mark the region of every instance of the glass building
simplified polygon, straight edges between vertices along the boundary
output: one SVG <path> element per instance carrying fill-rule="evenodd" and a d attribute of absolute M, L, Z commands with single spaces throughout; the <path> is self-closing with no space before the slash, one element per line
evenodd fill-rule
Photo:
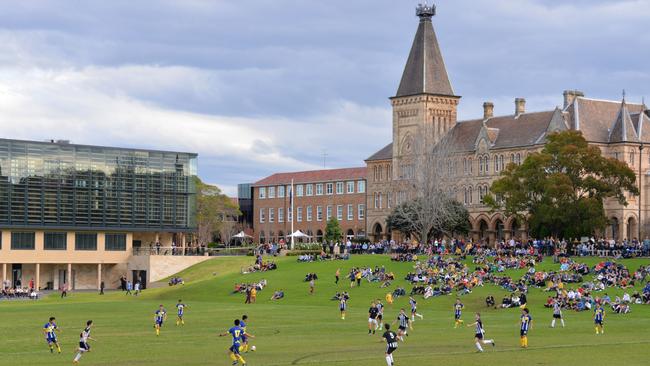
<path fill-rule="evenodd" d="M 192 231 L 196 226 L 193 213 L 196 205 L 194 178 L 197 173 L 197 154 L 189 153 L 118 148 L 70 144 L 64 141 L 40 142 L 0 139 L 0 227 L 11 228 L 38 228 L 62 230 L 105 230 L 185 232 Z"/>

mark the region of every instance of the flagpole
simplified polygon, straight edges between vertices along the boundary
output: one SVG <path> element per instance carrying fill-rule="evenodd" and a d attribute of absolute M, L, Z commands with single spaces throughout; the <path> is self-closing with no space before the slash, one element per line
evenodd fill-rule
<path fill-rule="evenodd" d="M 293 193 L 294 187 L 294 181 L 292 178 L 291 183 L 290 197 L 291 213 L 291 248 L 293 251 L 294 247 L 294 242 L 295 238 L 293 234 L 294 234 L 294 220 L 295 222 L 294 214 L 295 216 L 294 209 L 294 191 Z"/>

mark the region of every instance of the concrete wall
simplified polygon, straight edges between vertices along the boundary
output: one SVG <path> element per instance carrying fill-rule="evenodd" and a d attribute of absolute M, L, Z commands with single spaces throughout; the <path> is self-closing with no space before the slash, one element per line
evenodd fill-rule
<path fill-rule="evenodd" d="M 127 278 L 131 279 L 133 270 L 146 270 L 149 283 L 158 281 L 181 271 L 195 264 L 203 262 L 207 260 L 216 259 L 215 257 L 203 256 L 133 256 L 127 264 Z"/>

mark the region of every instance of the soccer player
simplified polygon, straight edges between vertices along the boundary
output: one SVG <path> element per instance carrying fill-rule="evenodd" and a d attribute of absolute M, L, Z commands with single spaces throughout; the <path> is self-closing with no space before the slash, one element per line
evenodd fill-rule
<path fill-rule="evenodd" d="M 86 327 L 80 334 L 79 349 L 73 361 L 74 364 L 78 364 L 81 357 L 82 357 L 83 353 L 90 352 L 90 346 L 88 343 L 89 340 L 95 340 L 90 337 L 91 328 L 93 323 L 92 320 L 87 320 Z"/>
<path fill-rule="evenodd" d="M 181 299 L 179 299 L 177 305 L 176 303 L 177 311 L 177 319 L 176 324 L 177 326 L 186 324 L 184 322 L 184 313 L 185 309 L 189 306 L 183 303 Z"/>
<path fill-rule="evenodd" d="M 421 314 L 417 313 L 417 303 L 415 299 L 411 296 L 409 296 L 409 302 L 411 306 L 411 317 L 412 317 L 411 321 L 414 322 L 415 320 L 415 316 L 417 316 L 421 319 L 423 319 L 423 317 Z"/>
<path fill-rule="evenodd" d="M 61 349 L 59 344 L 57 338 L 56 332 L 60 331 L 57 326 L 55 322 L 55 317 L 50 317 L 48 322 L 44 324 L 43 330 L 45 334 L 46 340 L 50 349 L 50 352 L 53 353 L 55 346 L 59 354 L 61 353 Z"/>
<path fill-rule="evenodd" d="M 230 357 L 232 361 L 232 365 L 237 365 L 240 361 L 244 365 L 246 365 L 246 362 L 243 358 L 240 353 L 240 349 L 242 340 L 242 337 L 245 333 L 247 337 L 255 338 L 252 334 L 246 333 L 240 326 L 241 322 L 238 318 L 234 322 L 234 326 L 230 328 L 227 332 L 218 335 L 221 337 L 231 335 L 232 337 L 232 346 L 228 350 Z"/>
<path fill-rule="evenodd" d="M 565 327 L 565 323 L 563 318 L 561 306 L 559 300 L 556 299 L 553 304 L 553 317 L 552 321 L 551 326 L 553 329 L 555 327 L 556 319 L 559 319 L 563 328 Z"/>
<path fill-rule="evenodd" d="M 604 323 L 603 325 L 605 315 L 605 311 L 600 302 L 601 301 L 598 301 L 596 307 L 594 311 L 594 319 L 596 334 L 604 334 Z"/>
<path fill-rule="evenodd" d="M 394 320 L 393 323 L 397 322 L 399 323 L 398 330 L 398 339 L 402 341 L 404 341 L 404 335 L 408 336 L 407 329 L 408 328 L 413 329 L 412 325 L 407 314 L 406 313 L 404 308 L 402 308 L 399 313 L 395 322 Z"/>
<path fill-rule="evenodd" d="M 242 336 L 242 344 L 240 350 L 241 351 L 245 351 L 243 352 L 248 353 L 249 348 L 249 344 L 247 334 L 247 329 L 248 315 L 244 314 L 241 321 L 240 322 L 240 327 L 243 331 Z"/>
<path fill-rule="evenodd" d="M 529 313 L 529 309 L 527 308 L 522 309 L 522 314 L 520 318 L 520 346 L 523 348 L 528 348 L 528 337 L 527 339 L 528 332 L 532 327 L 532 318 Z"/>
<path fill-rule="evenodd" d="M 380 299 L 377 299 L 375 303 L 378 310 L 377 321 L 379 328 L 378 330 L 381 331 L 383 328 L 383 316 L 384 306 L 381 302 Z"/>
<path fill-rule="evenodd" d="M 378 327 L 377 318 L 379 311 L 374 301 L 372 302 L 371 303 L 371 307 L 369 308 L 368 329 L 368 335 L 375 334 L 375 332 Z"/>
<path fill-rule="evenodd" d="M 385 328 L 386 330 L 381 339 L 380 342 L 386 341 L 387 345 L 385 354 L 385 358 L 388 366 L 394 366 L 393 353 L 397 348 L 398 346 L 397 339 L 397 335 L 392 331 L 390 331 L 390 324 L 385 324 Z"/>
<path fill-rule="evenodd" d="M 462 314 L 462 310 L 464 306 L 458 297 L 454 305 L 454 312 L 455 324 L 454 328 L 458 328 L 458 326 L 464 322 L 461 318 Z"/>
<path fill-rule="evenodd" d="M 335 284 L 338 284 L 339 283 L 340 275 L 340 268 L 337 268 L 335 275 Z"/>
<path fill-rule="evenodd" d="M 160 330 L 163 324 L 167 317 L 167 313 L 162 304 L 159 304 L 159 309 L 155 311 L 154 322 L 155 322 L 154 326 L 156 333 L 157 336 L 161 335 L 160 334 Z"/>
<path fill-rule="evenodd" d="M 347 307 L 347 301 L 345 297 L 343 296 L 341 296 L 339 307 L 341 315 L 341 319 L 344 320 L 345 320 L 346 313 Z"/>
<path fill-rule="evenodd" d="M 485 333 L 482 322 L 480 317 L 480 313 L 476 312 L 475 322 L 467 325 L 468 327 L 475 326 L 475 344 L 479 352 L 483 352 L 483 347 L 482 349 L 481 343 L 486 344 L 491 344 L 494 348 L 495 344 L 494 340 L 490 339 L 483 339 Z"/>

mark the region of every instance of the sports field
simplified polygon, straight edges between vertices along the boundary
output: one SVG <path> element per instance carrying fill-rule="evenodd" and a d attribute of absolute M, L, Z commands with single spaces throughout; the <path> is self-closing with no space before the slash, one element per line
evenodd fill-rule
<path fill-rule="evenodd" d="M 226 330 L 244 313 L 249 315 L 248 331 L 258 337 L 250 343 L 257 347 L 257 352 L 245 354 L 248 365 L 386 365 L 384 358 L 385 343 L 380 343 L 379 335 L 367 335 L 367 313 L 371 300 L 384 297 L 387 291 L 377 283 L 363 282 L 360 288 L 349 288 L 349 282 L 343 278 L 338 287 L 334 285 L 334 273 L 339 267 L 343 277 L 352 266 L 384 266 L 399 277 L 389 289 L 402 285 L 408 292 L 412 288 L 403 278 L 414 264 L 392 262 L 385 256 L 358 255 L 347 261 L 299 263 L 292 257 L 277 259 L 279 270 L 243 275 L 239 273 L 241 267 L 253 263 L 253 257 L 218 258 L 195 266 L 181 273 L 187 285 L 146 290 L 140 297 L 126 296 L 120 292 L 110 292 L 103 296 L 93 293 L 72 293 L 66 300 L 54 295 L 35 302 L 0 302 L 0 365 L 70 365 L 78 344 L 78 336 L 88 318 L 94 320 L 92 351 L 83 356 L 80 365 L 231 365 L 226 350 L 231 342 L 229 337 L 218 338 L 217 334 Z M 478 354 L 473 343 L 474 329 L 465 327 L 454 329 L 452 304 L 456 296 L 437 297 L 426 300 L 418 296 L 418 309 L 425 319 L 416 321 L 410 335 L 394 354 L 396 365 L 454 364 L 459 365 L 550 365 L 569 364 L 592 365 L 648 365 L 650 357 L 650 305 L 633 305 L 631 314 L 617 315 L 608 309 L 605 335 L 595 336 L 591 312 L 564 312 L 567 328 L 550 329 L 551 311 L 543 307 L 547 294 L 538 289 L 531 288 L 528 300 L 534 324 L 529 336 L 529 350 L 519 349 L 519 309 L 486 309 L 484 297 L 491 293 L 499 303 L 506 291 L 490 284 L 463 297 L 465 322 L 470 322 L 475 311 L 481 311 L 487 337 L 495 339 L 497 347 L 485 346 L 486 353 Z M 244 305 L 244 295 L 231 294 L 234 283 L 255 281 L 266 278 L 269 286 L 258 294 L 257 304 Z M 41 329 L 50 316 L 55 316 L 62 331 L 59 335 L 63 350 L 62 355 L 50 354 Z M 339 319 L 338 302 L 329 300 L 335 293 L 347 289 L 351 293 L 346 321 Z M 163 303 L 169 312 L 169 318 L 158 338 L 153 330 L 153 312 Z M 186 326 L 175 326 L 175 304 L 179 298 L 187 305 Z M 401 306 L 408 310 L 408 297 L 400 297 L 393 306 L 386 306 L 385 317 L 392 322 Z M 304 278 L 307 272 L 317 272 L 316 294 L 310 296 Z M 632 272 L 650 260 L 621 260 Z M 273 291 L 283 288 L 287 298 L 276 302 L 269 301 Z M 536 269 L 557 270 L 559 266 L 547 261 Z M 611 298 L 623 291 L 616 289 L 607 289 Z M 522 271 L 507 271 L 507 275 L 519 277 Z M 597 259 L 584 259 L 584 263 L 593 264 Z"/>

